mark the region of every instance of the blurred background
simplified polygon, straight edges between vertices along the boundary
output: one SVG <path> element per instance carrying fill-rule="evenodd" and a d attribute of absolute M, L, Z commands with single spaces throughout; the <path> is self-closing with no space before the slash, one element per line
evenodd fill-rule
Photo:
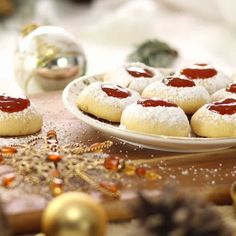
<path fill-rule="evenodd" d="M 30 22 L 36 22 L 42 25 L 56 25 L 64 28 L 75 36 L 76 40 L 80 43 L 84 50 L 87 58 L 87 74 L 101 73 L 113 66 L 121 64 L 126 60 L 128 54 L 134 50 L 135 46 L 147 40 L 154 39 L 158 39 L 165 42 L 178 51 L 179 57 L 172 66 L 176 68 L 197 62 L 208 62 L 220 68 L 230 75 L 236 73 L 236 16 L 234 12 L 236 5 L 235 0 L 200 0 L 196 1 L 180 0 L 67 0 L 0 0 L 0 63 L 1 67 L 0 80 L 0 92 L 17 91 L 21 91 L 14 79 L 14 60 L 15 52 L 21 36 L 19 32 L 24 25 Z"/>

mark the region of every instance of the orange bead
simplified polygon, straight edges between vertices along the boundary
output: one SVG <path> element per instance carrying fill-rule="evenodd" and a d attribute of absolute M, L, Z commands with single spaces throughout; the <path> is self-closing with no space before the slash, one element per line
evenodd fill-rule
<path fill-rule="evenodd" d="M 9 187 L 15 179 L 16 177 L 17 176 L 13 173 L 8 173 L 10 174 L 7 174 L 3 177 L 2 182 L 2 186 L 7 187 Z"/>
<path fill-rule="evenodd" d="M 57 187 L 55 188 L 53 188 L 52 191 L 52 195 L 56 197 L 56 196 L 60 195 L 64 192 L 63 188 Z"/>
<path fill-rule="evenodd" d="M 146 168 L 144 167 L 137 167 L 135 171 L 138 176 L 143 177 L 146 175 Z"/>
<path fill-rule="evenodd" d="M 147 170 L 149 171 L 146 171 L 146 173 L 145 177 L 149 180 L 151 181 L 159 179 L 159 180 L 162 179 L 162 176 L 159 175 L 155 172 L 151 170 Z"/>
<path fill-rule="evenodd" d="M 50 144 L 58 144 L 57 136 L 56 131 L 52 130 L 51 130 L 47 132 L 47 143 Z"/>
<path fill-rule="evenodd" d="M 0 151 L 0 161 L 1 163 L 4 159 Z"/>
<path fill-rule="evenodd" d="M 60 172 L 56 169 L 54 170 L 52 170 L 50 174 L 51 176 L 55 177 L 59 177 L 60 176 Z"/>
<path fill-rule="evenodd" d="M 2 154 L 13 154 L 17 153 L 17 149 L 13 147 L 9 146 L 4 146 L 6 147 L 2 147 L 1 150 Z"/>
<path fill-rule="evenodd" d="M 125 164 L 124 172 L 125 174 L 130 176 L 135 175 L 136 168 L 137 167 L 132 164 L 128 163 Z"/>
<path fill-rule="evenodd" d="M 48 153 L 47 159 L 50 161 L 55 162 L 59 162 L 62 158 L 62 157 L 59 153 L 55 152 L 52 152 Z"/>
<path fill-rule="evenodd" d="M 109 157 L 105 159 L 104 163 L 104 167 L 109 170 L 114 171 L 118 171 L 119 167 L 120 161 L 119 157 L 115 156 L 113 157 Z"/>
<path fill-rule="evenodd" d="M 53 196 L 56 196 L 61 194 L 62 192 L 63 194 L 63 180 L 59 178 L 53 178 L 52 182 L 51 182 L 50 186 Z"/>
<path fill-rule="evenodd" d="M 101 183 L 100 181 L 100 186 L 113 193 L 115 193 L 119 191 L 118 187 L 115 183 L 103 181 Z"/>

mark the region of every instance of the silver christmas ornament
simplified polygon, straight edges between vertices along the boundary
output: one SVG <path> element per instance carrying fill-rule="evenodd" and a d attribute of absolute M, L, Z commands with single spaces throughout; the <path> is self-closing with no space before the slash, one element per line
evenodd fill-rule
<path fill-rule="evenodd" d="M 86 59 L 83 50 L 76 41 L 74 37 L 62 28 L 54 26 L 40 26 L 38 27 L 34 24 L 30 24 L 22 30 L 23 37 L 19 43 L 15 56 L 15 77 L 17 82 L 23 89 L 25 93 L 30 93 L 38 91 L 62 90 L 69 82 L 76 78 L 85 74 L 86 68 Z"/>

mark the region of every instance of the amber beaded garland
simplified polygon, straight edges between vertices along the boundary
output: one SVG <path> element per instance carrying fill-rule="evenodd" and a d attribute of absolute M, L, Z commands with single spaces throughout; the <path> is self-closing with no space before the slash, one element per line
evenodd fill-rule
<path fill-rule="evenodd" d="M 39 189 L 43 189 L 45 196 L 51 195 L 53 197 L 60 195 L 66 191 L 75 190 L 80 191 L 84 189 L 72 182 L 71 179 L 82 179 L 89 188 L 93 188 L 102 193 L 111 197 L 119 197 L 121 193 L 121 188 L 128 177 L 138 177 L 150 181 L 160 179 L 160 176 L 153 170 L 143 166 L 143 163 L 138 163 L 115 156 L 103 153 L 103 150 L 111 147 L 112 143 L 110 140 L 104 142 L 91 144 L 90 147 L 80 143 L 76 143 L 61 145 L 58 139 L 56 131 L 50 129 L 45 138 L 38 136 L 34 137 L 24 144 L 2 147 L 0 154 L 0 164 L 12 166 L 16 170 L 14 178 L 7 178 L 2 182 L 2 186 L 7 187 L 16 187 L 14 183 L 15 179 L 18 175 L 26 177 L 21 180 L 27 184 L 31 185 Z M 90 171 L 100 173 L 99 178 L 95 177 Z M 90 157 L 82 155 L 86 153 L 91 153 Z"/>

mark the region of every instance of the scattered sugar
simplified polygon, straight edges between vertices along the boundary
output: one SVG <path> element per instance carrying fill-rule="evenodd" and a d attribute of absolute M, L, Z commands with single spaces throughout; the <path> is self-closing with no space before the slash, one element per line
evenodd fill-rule
<path fill-rule="evenodd" d="M 189 173 L 189 171 L 188 170 L 184 170 L 180 173 L 183 175 L 188 175 Z"/>

